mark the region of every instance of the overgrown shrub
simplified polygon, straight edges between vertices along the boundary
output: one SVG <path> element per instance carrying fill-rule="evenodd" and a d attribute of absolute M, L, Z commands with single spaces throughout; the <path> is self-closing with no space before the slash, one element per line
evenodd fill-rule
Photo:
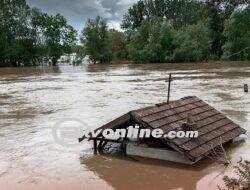
<path fill-rule="evenodd" d="M 227 189 L 228 190 L 249 190 L 250 188 L 250 162 L 248 161 L 240 161 L 237 166 L 234 167 L 235 169 L 236 174 L 239 176 L 238 179 L 234 178 L 229 178 L 231 177 L 225 176 L 224 175 L 223 180 Z M 222 190 L 220 187 L 218 188 L 221 190 Z"/>
<path fill-rule="evenodd" d="M 211 50 L 211 40 L 209 36 L 209 29 L 202 23 L 197 23 L 199 24 L 187 26 L 180 34 L 177 40 L 178 47 L 175 49 L 174 54 L 174 60 L 177 61 L 184 61 L 188 62 L 193 61 L 200 61 L 209 58 Z"/>

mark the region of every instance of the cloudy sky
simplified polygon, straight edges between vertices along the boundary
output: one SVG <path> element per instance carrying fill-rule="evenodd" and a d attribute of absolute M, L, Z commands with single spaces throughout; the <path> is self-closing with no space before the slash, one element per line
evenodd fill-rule
<path fill-rule="evenodd" d="M 107 19 L 109 26 L 113 28 L 120 29 L 120 23 L 124 14 L 127 10 L 133 3 L 138 0 L 27 0 L 28 4 L 32 7 L 36 7 L 50 14 L 59 13 L 65 16 L 71 25 L 75 27 L 77 30 L 81 30 L 83 28 L 84 24 L 88 18 L 93 18 L 98 15 L 99 15 Z"/>

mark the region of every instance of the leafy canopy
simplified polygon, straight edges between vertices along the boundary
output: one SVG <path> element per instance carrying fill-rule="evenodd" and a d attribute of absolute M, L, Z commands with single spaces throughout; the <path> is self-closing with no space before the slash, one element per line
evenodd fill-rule
<path fill-rule="evenodd" d="M 83 30 L 81 36 L 81 42 L 84 44 L 85 50 L 86 55 L 89 55 L 89 57 L 94 63 L 98 62 L 102 63 L 106 63 L 111 61 L 112 55 L 111 51 L 109 47 L 109 40 L 107 22 L 99 16 L 94 19 L 89 19 L 87 23 L 85 28 Z"/>

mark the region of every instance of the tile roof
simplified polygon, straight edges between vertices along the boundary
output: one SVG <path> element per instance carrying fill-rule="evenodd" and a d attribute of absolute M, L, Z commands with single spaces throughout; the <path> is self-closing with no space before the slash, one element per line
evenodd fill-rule
<path fill-rule="evenodd" d="M 196 129 L 199 133 L 198 138 L 177 138 L 173 139 L 163 138 L 162 141 L 181 153 L 182 153 L 192 160 L 198 159 L 211 152 L 216 147 L 229 141 L 246 132 L 245 130 L 228 118 L 226 116 L 197 97 L 193 96 L 191 97 L 187 97 L 168 103 L 163 103 L 148 107 L 132 111 L 120 117 L 101 127 L 102 129 L 107 128 L 121 128 L 136 123 L 144 127 L 154 129 L 159 128 L 163 130 L 165 135 L 170 131 L 176 130 L 176 131 L 180 130 L 183 123 L 185 123 L 188 114 L 192 115 L 192 120 L 197 124 Z"/>

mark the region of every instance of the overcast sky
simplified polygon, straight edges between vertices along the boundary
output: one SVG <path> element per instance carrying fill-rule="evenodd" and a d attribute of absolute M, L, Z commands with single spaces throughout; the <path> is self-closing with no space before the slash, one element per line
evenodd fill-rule
<path fill-rule="evenodd" d="M 133 3 L 138 0 L 27 0 L 28 4 L 32 7 L 36 7 L 48 13 L 52 14 L 59 13 L 65 16 L 65 17 L 69 22 L 72 26 L 74 26 L 77 30 L 81 30 L 83 28 L 84 24 L 88 18 L 93 18 L 99 15 L 107 19 L 109 26 L 113 28 L 120 29 L 120 23 L 124 14 L 127 10 Z"/>

